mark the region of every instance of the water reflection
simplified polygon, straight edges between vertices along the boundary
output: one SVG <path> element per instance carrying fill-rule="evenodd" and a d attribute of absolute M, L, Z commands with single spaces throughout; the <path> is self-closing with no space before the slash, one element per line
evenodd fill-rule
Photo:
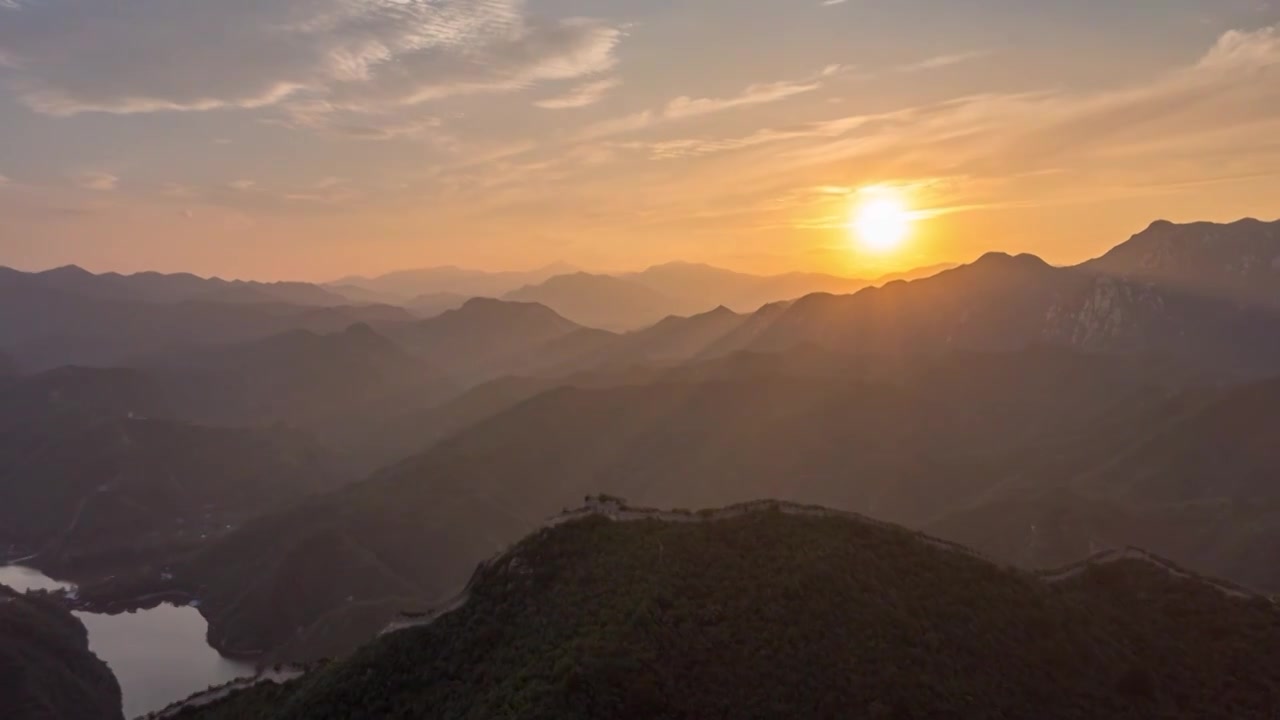
<path fill-rule="evenodd" d="M 72 587 L 68 584 L 59 582 L 48 577 L 36 570 L 16 565 L 0 566 L 0 585 L 5 585 L 19 592 L 25 592 L 33 590 L 49 590 L 49 591 Z"/>
<path fill-rule="evenodd" d="M 110 666 L 122 687 L 125 716 L 131 718 L 148 713 L 209 687 L 254 674 L 252 665 L 226 660 L 206 644 L 207 623 L 194 608 L 163 605 L 155 609 L 116 616 L 75 613 L 88 629 L 91 650 Z M 18 566 L 0 566 L 0 583 L 19 591 L 66 588 L 71 586 L 51 579 L 35 570 Z"/>

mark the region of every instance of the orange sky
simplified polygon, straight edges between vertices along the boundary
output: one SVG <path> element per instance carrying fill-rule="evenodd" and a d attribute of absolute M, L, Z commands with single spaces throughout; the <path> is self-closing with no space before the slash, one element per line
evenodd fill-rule
<path fill-rule="evenodd" d="M 968 3 L 781 0 L 501 0 L 480 4 L 458 0 L 225 0 L 180 13 L 147 13 L 159 0 L 125 0 L 107 11 L 97 0 L 20 0 L 0 8 L 0 261 L 29 270 L 74 262 L 94 270 L 180 270 L 227 276 L 318 280 L 441 263 L 510 270 L 563 261 L 589 269 L 621 271 L 681 258 L 759 273 L 808 270 L 867 276 L 941 262 L 967 261 L 989 250 L 1036 253 L 1058 264 L 1098 255 L 1159 217 L 1179 221 L 1280 216 L 1280 7 L 1262 0 L 1043 3 L 985 0 Z M 860 250 L 845 227 L 859 187 L 893 186 L 921 218 L 901 250 L 877 255 Z M 262 27 L 282 28 L 286 41 L 262 35 Z M 214 39 L 205 29 L 214 21 L 226 30 Z"/>

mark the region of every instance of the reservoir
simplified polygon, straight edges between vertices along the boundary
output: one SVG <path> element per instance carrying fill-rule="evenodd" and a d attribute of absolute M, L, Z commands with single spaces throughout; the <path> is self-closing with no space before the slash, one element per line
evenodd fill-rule
<path fill-rule="evenodd" d="M 112 616 L 79 612 L 73 613 L 86 626 L 91 650 L 111 668 L 121 686 L 125 718 L 134 718 L 159 709 L 209 687 L 256 674 L 253 665 L 225 659 L 209 646 L 206 641 L 207 623 L 195 608 L 162 605 L 154 609 Z M 72 587 L 48 577 L 36 570 L 20 566 L 0 566 L 0 583 L 20 592 L 43 589 L 52 590 Z"/>

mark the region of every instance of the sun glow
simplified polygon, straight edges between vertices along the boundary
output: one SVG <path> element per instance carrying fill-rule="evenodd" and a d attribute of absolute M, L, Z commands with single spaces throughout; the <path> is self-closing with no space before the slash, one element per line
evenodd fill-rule
<path fill-rule="evenodd" d="M 895 250 L 903 244 L 910 234 L 914 217 L 901 195 L 894 191 L 886 189 L 875 189 L 859 202 L 852 210 L 848 227 L 855 240 L 864 248 L 873 252 L 883 253 Z"/>

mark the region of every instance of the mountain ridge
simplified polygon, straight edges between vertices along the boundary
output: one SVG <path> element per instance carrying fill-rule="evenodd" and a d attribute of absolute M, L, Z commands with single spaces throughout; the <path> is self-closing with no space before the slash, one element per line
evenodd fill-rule
<path fill-rule="evenodd" d="M 173 303 L 193 301 L 240 303 L 283 303 L 313 306 L 337 306 L 349 304 L 344 297 L 313 284 L 289 281 L 267 282 L 228 280 L 216 277 L 204 277 L 189 273 L 163 273 L 149 271 L 127 274 L 112 272 L 95 274 L 73 264 L 43 271 L 26 272 L 0 267 L 0 282 L 38 285 L 104 300 L 136 301 L 158 303 Z"/>
<path fill-rule="evenodd" d="M 1226 224 L 1203 222 L 1177 224 L 1167 221 L 1158 221 L 1100 257 L 1086 262 L 1080 266 L 1108 275 L 1166 285 L 1190 293 L 1272 308 L 1280 308 L 1280 221 L 1266 222 L 1250 217 Z"/>
<path fill-rule="evenodd" d="M 516 711 L 521 717 L 826 717 L 858 712 L 867 717 L 942 717 L 1143 718 L 1170 712 L 1205 718 L 1267 717 L 1280 677 L 1272 658 L 1280 632 L 1280 609 L 1263 598 L 1236 598 L 1141 561 L 1104 563 L 1052 583 L 1021 571 L 1002 567 L 906 530 L 809 509 L 789 514 L 766 502 L 709 522 L 646 518 L 640 522 L 616 522 L 598 514 L 580 515 L 531 534 L 475 571 L 465 598 L 423 624 L 386 634 L 351 656 L 281 686 L 260 687 L 191 711 L 193 720 L 240 718 L 323 720 L 359 712 L 380 716 L 493 717 Z M 1230 658 L 1248 663 L 1250 683 L 1233 682 Z"/>

